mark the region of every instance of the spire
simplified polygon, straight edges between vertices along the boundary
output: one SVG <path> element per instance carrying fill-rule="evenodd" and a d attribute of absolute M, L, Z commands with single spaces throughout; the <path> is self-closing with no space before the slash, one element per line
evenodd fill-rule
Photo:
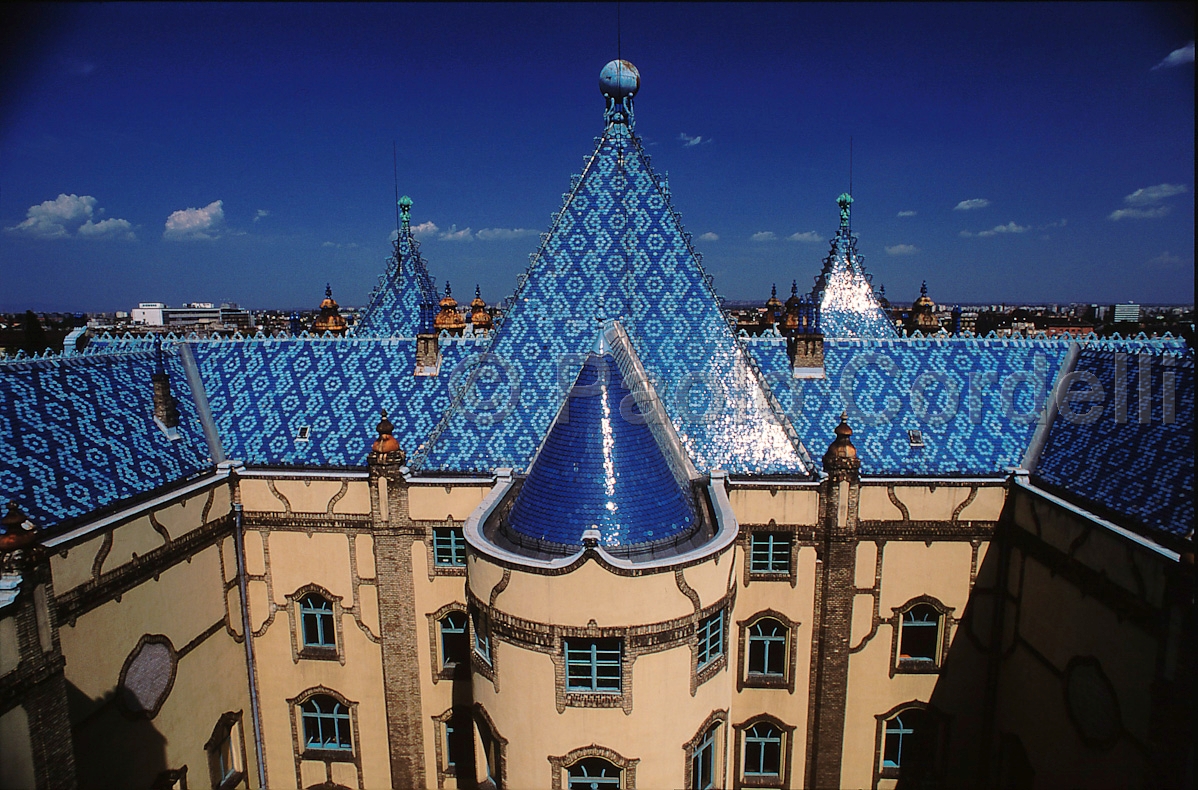
<path fill-rule="evenodd" d="M 927 289 L 927 285 L 926 280 L 923 280 L 921 287 L 921 296 L 926 297 L 928 294 Z"/>
<path fill-rule="evenodd" d="M 837 198 L 840 217 L 840 225 L 811 293 L 813 300 L 819 304 L 823 333 L 828 337 L 892 338 L 897 336 L 895 329 L 883 310 L 864 269 L 862 257 L 856 250 L 856 239 L 851 232 L 849 218 L 853 198 L 846 192 Z"/>
<path fill-rule="evenodd" d="M 386 271 L 371 295 L 366 309 L 354 329 L 356 336 L 396 337 L 414 337 L 418 334 L 432 332 L 438 296 L 435 286 L 419 250 L 419 243 L 414 235 L 411 224 L 412 199 L 405 194 L 396 201 L 399 211 L 399 224 L 393 244 L 393 256 L 388 259 Z"/>
<path fill-rule="evenodd" d="M 614 318 L 625 328 L 650 375 L 672 387 L 696 378 L 720 382 L 719 420 L 702 417 L 681 399 L 666 397 L 664 407 L 694 465 L 704 471 L 719 467 L 733 473 L 809 474 L 813 470 L 803 461 L 806 452 L 780 411 L 720 307 L 715 289 L 637 135 L 622 119 L 628 108 L 634 73 L 609 63 L 600 85 L 611 109 L 600 137 L 584 159 L 582 172 L 571 179 L 566 195 L 523 276 L 489 347 L 489 364 L 479 366 L 462 384 L 454 404 L 413 460 L 413 469 L 461 472 L 527 466 L 564 396 L 556 372 L 563 354 L 586 354 L 593 346 L 597 322 Z M 728 441 L 734 435 L 756 437 L 752 443 Z M 519 419 L 509 418 L 508 403 L 518 405 Z M 546 396 L 528 397 L 534 387 Z M 518 381 L 522 395 L 508 385 Z M 486 404 L 486 414 L 472 404 Z"/>

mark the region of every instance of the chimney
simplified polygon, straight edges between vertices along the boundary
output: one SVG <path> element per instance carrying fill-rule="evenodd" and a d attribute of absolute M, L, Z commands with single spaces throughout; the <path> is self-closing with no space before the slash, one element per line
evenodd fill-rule
<path fill-rule="evenodd" d="M 152 375 L 154 415 L 154 421 L 167 437 L 172 441 L 180 438 L 176 429 L 179 424 L 179 415 L 177 403 L 171 393 L 169 377 L 165 370 L 162 353 L 161 339 L 158 338 L 155 345 L 155 371 Z"/>
<path fill-rule="evenodd" d="M 786 338 L 788 355 L 791 363 L 792 377 L 796 379 L 820 379 L 825 377 L 824 367 L 823 338 L 820 323 L 820 306 L 811 295 L 803 295 L 793 309 L 794 317 L 785 322 L 787 328 L 784 332 Z"/>
<path fill-rule="evenodd" d="M 437 376 L 439 372 L 440 360 L 438 335 L 433 332 L 418 334 L 416 338 L 416 360 L 414 376 Z"/>

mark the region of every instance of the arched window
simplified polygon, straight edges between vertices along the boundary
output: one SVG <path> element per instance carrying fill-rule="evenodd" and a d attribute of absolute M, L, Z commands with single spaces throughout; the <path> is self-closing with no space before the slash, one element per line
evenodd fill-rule
<path fill-rule="evenodd" d="M 715 787 L 716 779 L 717 737 L 721 724 L 717 722 L 709 727 L 695 745 L 691 757 L 691 790 L 710 790 Z"/>
<path fill-rule="evenodd" d="M 750 625 L 748 637 L 748 675 L 755 676 L 781 678 L 785 677 L 788 654 L 787 646 L 788 630 L 786 626 L 773 618 L 765 617 Z"/>
<path fill-rule="evenodd" d="M 300 600 L 301 623 L 303 643 L 304 647 L 331 649 L 336 648 L 336 641 L 332 603 L 317 593 L 309 593 Z"/>
<path fill-rule="evenodd" d="M 621 787 L 621 769 L 606 760 L 596 757 L 590 757 L 579 761 L 568 768 L 568 790 L 607 790 Z"/>
<path fill-rule="evenodd" d="M 464 664 L 468 656 L 467 619 L 465 612 L 453 611 L 448 613 L 438 621 L 440 631 L 442 667 L 450 667 Z"/>
<path fill-rule="evenodd" d="M 743 773 L 745 777 L 764 777 L 775 778 L 781 776 L 783 735 L 782 731 L 767 722 L 758 722 L 744 731 L 744 766 Z"/>
<path fill-rule="evenodd" d="M 912 605 L 900 611 L 897 664 L 899 668 L 909 671 L 932 671 L 940 665 L 943 641 L 944 611 L 931 603 L 924 601 Z"/>
<path fill-rule="evenodd" d="M 301 706 L 305 747 L 309 749 L 332 750 L 352 750 L 349 710 L 344 704 L 332 696 L 321 694 L 310 698 Z"/>
<path fill-rule="evenodd" d="M 882 775 L 886 777 L 900 777 L 904 780 L 921 781 L 935 777 L 938 756 L 939 736 L 939 719 L 935 712 L 922 707 L 908 707 L 894 713 L 884 720 L 884 728 L 881 761 Z"/>

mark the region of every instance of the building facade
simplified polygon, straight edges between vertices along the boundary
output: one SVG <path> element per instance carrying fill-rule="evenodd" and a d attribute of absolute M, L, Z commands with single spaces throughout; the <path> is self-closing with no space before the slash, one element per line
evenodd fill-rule
<path fill-rule="evenodd" d="M 410 226 L 411 200 L 404 199 L 395 253 L 360 322 L 342 335 L 152 340 L 98 338 L 82 355 L 0 361 L 0 491 L 7 499 L 0 594 L 0 787 L 586 788 L 1188 786 L 1193 780 L 1193 351 L 1174 339 L 899 337 L 874 296 L 849 227 L 851 197 L 840 198 L 840 225 L 811 293 L 774 307 L 780 319 L 752 337 L 731 324 L 634 129 L 635 67 L 615 60 L 601 72 L 605 127 L 525 273 L 487 331 L 437 331 L 438 296 Z"/>

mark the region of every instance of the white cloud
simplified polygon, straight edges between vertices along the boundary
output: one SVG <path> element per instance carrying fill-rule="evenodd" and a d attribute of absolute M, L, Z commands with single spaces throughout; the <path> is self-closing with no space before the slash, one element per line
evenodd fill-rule
<path fill-rule="evenodd" d="M 790 241 L 809 242 L 818 242 L 823 240 L 821 236 L 814 230 L 813 231 L 803 232 L 797 232 L 787 237 Z"/>
<path fill-rule="evenodd" d="M 1144 209 L 1136 208 L 1119 209 L 1112 212 L 1107 218 L 1116 221 L 1132 218 L 1133 219 L 1156 218 L 1167 215 L 1170 211 L 1172 207 L 1164 205 Z"/>
<path fill-rule="evenodd" d="M 699 236 L 698 239 L 705 242 L 713 242 L 718 241 L 720 237 L 716 233 L 712 232 L 706 232 Z"/>
<path fill-rule="evenodd" d="M 984 208 L 990 206 L 990 202 L 988 199 L 980 198 L 975 199 L 961 200 L 954 208 L 954 210 L 966 211 Z"/>
<path fill-rule="evenodd" d="M 775 233 L 771 231 L 761 231 L 751 235 L 750 239 L 755 242 L 761 242 L 772 241 L 777 238 Z"/>
<path fill-rule="evenodd" d="M 713 142 L 712 138 L 705 138 L 702 136 L 691 136 L 681 131 L 677 139 L 683 142 L 683 147 L 691 147 Z"/>
<path fill-rule="evenodd" d="M 61 194 L 55 199 L 30 207 L 27 211 L 27 219 L 19 224 L 5 229 L 10 232 L 38 238 L 64 238 L 74 236 L 91 239 L 108 238 L 134 239 L 133 226 L 128 221 L 121 219 L 108 219 L 94 222 L 93 217 L 104 214 L 102 209 L 97 210 L 97 199 L 93 196 L 70 194 Z"/>
<path fill-rule="evenodd" d="M 1167 250 L 1159 255 L 1151 259 L 1146 262 L 1146 268 L 1153 269 L 1163 269 L 1165 270 L 1182 268 L 1182 261 L 1180 257 L 1172 254 Z"/>
<path fill-rule="evenodd" d="M 256 223 L 262 219 L 270 215 L 271 212 L 268 210 L 258 209 L 256 214 L 252 221 Z"/>
<path fill-rule="evenodd" d="M 1188 192 L 1188 186 L 1165 183 L 1149 187 L 1139 189 L 1124 198 L 1124 203 L 1130 206 L 1138 206 L 1155 205 L 1167 198 Z"/>
<path fill-rule="evenodd" d="M 126 240 L 135 240 L 132 224 L 123 219 L 109 218 L 96 223 L 89 219 L 76 231 L 80 237 L 121 239 Z"/>
<path fill-rule="evenodd" d="M 411 227 L 412 234 L 419 239 L 434 236 L 440 231 L 438 227 L 433 221 L 427 221 Z M 393 241 L 397 237 L 394 232 L 391 237 Z"/>
<path fill-rule="evenodd" d="M 171 240 L 200 240 L 218 238 L 223 225 L 224 217 L 222 200 L 216 200 L 202 208 L 191 208 L 174 211 L 165 222 L 164 238 Z"/>
<path fill-rule="evenodd" d="M 503 228 L 484 228 L 476 232 L 475 237 L 482 241 L 515 239 L 535 235 L 539 232 L 533 229 L 519 228 L 509 229 Z"/>
<path fill-rule="evenodd" d="M 1061 227 L 1065 227 L 1067 224 L 1067 220 L 1063 218 L 1060 220 L 1042 225 L 1037 229 L 1044 229 Z"/>
<path fill-rule="evenodd" d="M 1173 51 L 1150 70 L 1158 70 L 1164 68 L 1171 68 L 1195 61 L 1195 42 L 1191 41 L 1182 47 Z"/>
<path fill-rule="evenodd" d="M 1001 234 L 1018 234 L 1023 233 L 1031 229 L 1030 226 L 1021 226 L 1012 221 L 1004 225 L 1000 225 L 988 230 L 984 230 L 976 233 L 966 230 L 961 231 L 959 235 L 962 237 L 991 237 Z"/>
<path fill-rule="evenodd" d="M 441 233 L 438 238 L 443 241 L 473 241 L 473 232 L 469 227 L 459 230 L 454 223 L 449 230 Z"/>
<path fill-rule="evenodd" d="M 898 256 L 905 255 L 910 255 L 918 252 L 918 248 L 913 245 L 905 244 L 899 244 L 897 245 L 885 247 L 885 251 L 890 255 Z"/>
<path fill-rule="evenodd" d="M 898 212 L 897 217 L 901 218 L 906 217 L 911 217 L 916 215 L 918 213 L 914 210 L 905 210 Z"/>

